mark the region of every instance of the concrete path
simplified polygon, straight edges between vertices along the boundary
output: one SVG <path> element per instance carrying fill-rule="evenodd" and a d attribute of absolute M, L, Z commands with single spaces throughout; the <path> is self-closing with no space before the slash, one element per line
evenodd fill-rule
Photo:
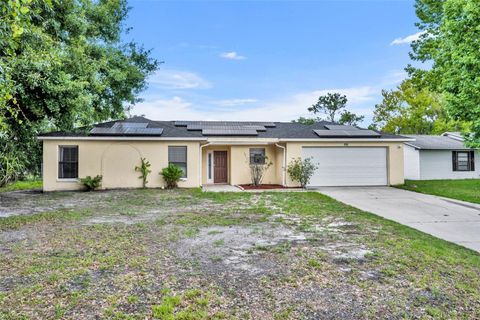
<path fill-rule="evenodd" d="M 237 187 L 232 185 L 222 184 L 218 184 L 214 185 L 204 185 L 202 186 L 202 190 L 205 192 L 241 192 L 242 190 Z"/>
<path fill-rule="evenodd" d="M 322 193 L 350 205 L 411 227 L 440 238 L 480 252 L 480 205 L 429 195 L 388 187 L 322 187 L 315 189 Z"/>

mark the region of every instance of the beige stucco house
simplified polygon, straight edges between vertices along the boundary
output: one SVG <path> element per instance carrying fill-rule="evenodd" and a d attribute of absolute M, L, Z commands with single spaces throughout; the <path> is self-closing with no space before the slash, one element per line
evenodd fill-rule
<path fill-rule="evenodd" d="M 318 166 L 309 186 L 395 185 L 404 183 L 404 164 L 403 143 L 412 139 L 326 122 L 320 122 L 310 125 L 296 123 L 276 122 L 177 121 L 154 121 L 141 117 L 134 117 L 129 119 L 98 124 L 90 131 L 82 133 L 52 132 L 38 136 L 43 143 L 43 187 L 45 191 L 82 189 L 79 178 L 87 176 L 103 175 L 102 188 L 136 188 L 142 186 L 142 182 L 134 168 L 140 164 L 141 158 L 145 158 L 152 164 L 148 187 L 157 188 L 165 185 L 159 172 L 171 162 L 183 168 L 184 176 L 179 183 L 179 187 L 192 188 L 210 184 L 226 184 L 237 185 L 251 183 L 250 163 L 256 154 L 266 155 L 272 163 L 265 175 L 262 183 L 289 186 L 298 186 L 289 177 L 286 168 L 292 159 L 311 157 Z"/>

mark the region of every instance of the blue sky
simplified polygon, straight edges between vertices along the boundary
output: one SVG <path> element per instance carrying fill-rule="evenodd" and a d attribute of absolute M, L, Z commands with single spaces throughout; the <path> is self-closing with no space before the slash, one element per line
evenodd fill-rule
<path fill-rule="evenodd" d="M 149 80 L 149 88 L 140 95 L 145 100 L 133 107 L 132 114 L 143 114 L 150 118 L 160 120 L 182 119 L 187 120 L 251 120 L 288 121 L 308 114 L 307 109 L 319 96 L 328 92 L 342 92 L 349 98 L 348 110 L 367 116 L 364 125 L 370 124 L 374 105 L 381 101 L 381 90 L 395 87 L 405 76 L 403 69 L 409 62 L 409 43 L 418 31 L 414 25 L 416 18 L 412 1 L 276 1 L 147 1 L 129 0 L 131 10 L 126 24 L 133 28 L 124 40 L 134 39 L 152 50 L 153 57 L 166 62 Z"/>

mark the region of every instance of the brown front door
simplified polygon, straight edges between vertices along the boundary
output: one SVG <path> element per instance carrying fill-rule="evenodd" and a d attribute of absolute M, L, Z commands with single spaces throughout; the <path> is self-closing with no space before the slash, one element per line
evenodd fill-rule
<path fill-rule="evenodd" d="M 214 151 L 214 183 L 227 183 L 228 178 L 227 177 L 227 151 Z"/>

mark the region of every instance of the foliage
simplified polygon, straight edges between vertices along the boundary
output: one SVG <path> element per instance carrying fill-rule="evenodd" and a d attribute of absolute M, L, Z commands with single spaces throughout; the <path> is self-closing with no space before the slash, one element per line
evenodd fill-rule
<path fill-rule="evenodd" d="M 307 109 L 315 114 L 320 113 L 326 113 L 328 121 L 335 122 L 335 117 L 337 113 L 346 108 L 347 101 L 348 101 L 346 96 L 339 93 L 327 93 L 327 95 L 319 97 L 317 102 Z"/>
<path fill-rule="evenodd" d="M 416 12 L 420 21 L 417 25 L 424 33 L 421 38 L 413 43 L 411 57 L 415 60 L 428 63 L 432 67 L 427 70 L 409 66 L 407 70 L 417 82 L 444 96 L 447 109 L 454 119 L 471 123 L 472 134 L 469 138 L 469 142 L 476 146 L 480 146 L 480 45 L 479 38 L 480 18 L 480 7 L 478 1 L 468 0 L 416 0 Z"/>
<path fill-rule="evenodd" d="M 289 163 L 287 171 L 290 176 L 292 181 L 299 182 L 304 189 L 308 184 L 315 171 L 319 167 L 313 162 L 313 158 L 306 158 L 302 160 L 299 156 L 299 158 L 294 159 Z"/>
<path fill-rule="evenodd" d="M 313 118 L 300 117 L 296 120 L 292 120 L 293 123 L 298 123 L 306 125 L 311 125 L 322 120 L 319 117 Z"/>
<path fill-rule="evenodd" d="M 23 175 L 25 170 L 23 155 L 18 153 L 16 149 L 12 147 L 12 144 L 8 143 L 0 148 L 0 187 L 3 187 L 12 182 L 15 181 Z"/>
<path fill-rule="evenodd" d="M 345 110 L 346 111 L 342 112 L 338 122 L 339 123 L 343 125 L 356 126 L 358 126 L 360 122 L 361 122 L 364 120 L 365 116 L 360 116 L 353 113 L 349 111 Z"/>
<path fill-rule="evenodd" d="M 141 165 L 135 167 L 135 171 L 137 171 L 141 172 L 141 176 L 139 176 L 139 179 L 142 179 L 143 187 L 144 188 L 145 188 L 148 182 L 147 179 L 148 175 L 151 173 L 150 166 L 151 168 L 151 164 L 145 159 L 147 158 L 141 158 Z"/>
<path fill-rule="evenodd" d="M 480 204 L 480 179 L 459 179 L 457 180 L 406 180 L 404 185 L 396 186 L 396 187 L 412 191 L 440 196 Z"/>
<path fill-rule="evenodd" d="M 93 191 L 97 189 L 101 186 L 102 179 L 102 175 L 98 175 L 92 178 L 91 176 L 86 176 L 85 178 L 81 178 L 80 181 L 85 187 L 87 191 Z"/>
<path fill-rule="evenodd" d="M 183 170 L 179 167 L 173 164 L 169 164 L 165 169 L 164 167 L 160 173 L 162 175 L 168 189 L 172 189 L 177 188 L 178 184 L 178 183 L 183 175 Z"/>
<path fill-rule="evenodd" d="M 273 164 L 266 155 L 258 155 L 260 154 L 256 155 L 255 161 L 253 162 L 252 163 L 250 159 L 247 160 L 249 164 L 252 185 L 257 186 L 261 184 L 265 174 L 269 167 Z"/>
<path fill-rule="evenodd" d="M 2 192 L 6 192 L 20 190 L 41 189 L 43 184 L 41 180 L 27 180 L 25 181 L 17 181 L 6 186 L 0 188 L 0 193 Z"/>
<path fill-rule="evenodd" d="M 337 122 L 341 124 L 355 126 L 364 119 L 364 116 L 359 116 L 349 111 L 345 110 L 348 101 L 346 96 L 339 93 L 327 93 L 327 95 L 319 97 L 317 102 L 307 109 L 315 114 L 319 113 L 323 113 L 327 115 L 327 120 L 331 122 Z M 292 121 L 310 125 L 322 120 L 320 117 L 312 118 L 307 118 L 301 117 L 296 121 Z M 336 117 L 338 113 L 341 116 L 337 119 Z"/>
<path fill-rule="evenodd" d="M 107 0 L 61 1 L 39 0 L 0 1 L 0 135 L 15 141 L 14 146 L 18 152 L 25 155 L 23 166 L 30 170 L 37 170 L 40 166 L 40 147 L 35 137 L 38 132 L 49 130 L 71 130 L 77 127 L 108 119 L 124 117 L 124 110 L 138 101 L 137 95 L 146 85 L 145 78 L 157 68 L 157 61 L 150 58 L 150 52 L 133 42 L 123 43 L 119 39 L 125 30 L 123 26 L 128 10 L 126 0 Z"/>
<path fill-rule="evenodd" d="M 380 130 L 387 133 L 414 134 L 440 134 L 449 131 L 459 131 L 466 130 L 468 124 L 453 120 L 448 114 L 440 95 L 431 91 L 427 88 L 418 88 L 412 80 L 404 80 L 396 90 L 382 90 L 383 101 L 375 106 L 373 121 L 375 126 Z"/>

